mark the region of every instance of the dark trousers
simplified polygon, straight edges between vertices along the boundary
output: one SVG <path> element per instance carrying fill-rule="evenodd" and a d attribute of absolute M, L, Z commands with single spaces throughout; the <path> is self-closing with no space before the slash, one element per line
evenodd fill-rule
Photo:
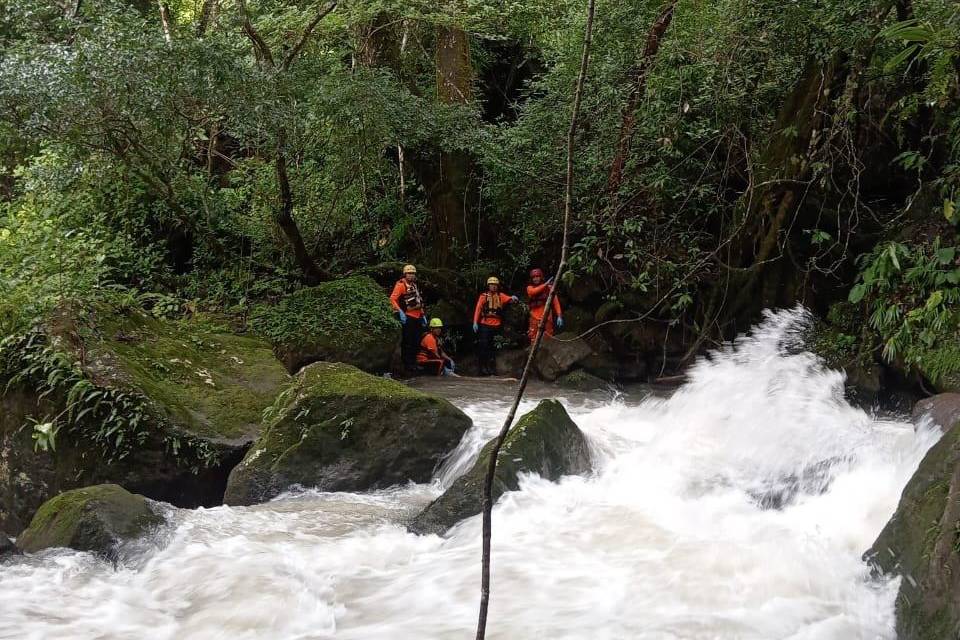
<path fill-rule="evenodd" d="M 408 317 L 406 323 L 402 325 L 401 355 L 404 368 L 410 371 L 416 371 L 416 358 L 419 351 L 423 328 L 421 318 Z"/>
<path fill-rule="evenodd" d="M 480 324 L 478 332 L 478 354 L 481 375 L 492 375 L 496 373 L 496 346 L 495 339 L 501 332 L 501 328 Z"/>

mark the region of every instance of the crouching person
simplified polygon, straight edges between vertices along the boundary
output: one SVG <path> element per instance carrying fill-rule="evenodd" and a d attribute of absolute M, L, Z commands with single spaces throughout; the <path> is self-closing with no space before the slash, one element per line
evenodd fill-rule
<path fill-rule="evenodd" d="M 442 341 L 443 324 L 441 318 L 432 318 L 429 323 L 429 330 L 421 339 L 419 351 L 417 355 L 417 363 L 421 372 L 432 375 L 453 375 L 455 367 L 454 361 L 443 351 Z"/>

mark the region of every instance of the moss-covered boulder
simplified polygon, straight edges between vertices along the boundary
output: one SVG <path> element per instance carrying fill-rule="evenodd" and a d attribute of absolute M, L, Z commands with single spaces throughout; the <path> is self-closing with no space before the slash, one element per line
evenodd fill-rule
<path fill-rule="evenodd" d="M 544 400 L 532 411 L 524 415 L 509 432 L 499 454 L 493 488 L 494 502 L 505 492 L 519 489 L 519 473 L 534 473 L 554 482 L 563 476 L 587 473 L 591 468 L 588 446 L 583 434 L 567 413 L 562 404 L 555 400 Z M 454 482 L 442 495 L 427 506 L 414 520 L 409 527 L 410 531 L 420 534 L 441 534 L 460 521 L 480 512 L 483 484 L 493 445 L 492 440 L 486 444 L 472 468 Z"/>
<path fill-rule="evenodd" d="M 254 329 L 271 340 L 280 359 L 289 372 L 294 373 L 307 364 L 319 361 L 344 362 L 370 372 L 381 372 L 389 369 L 392 356 L 399 339 L 399 325 L 394 316 L 387 292 L 368 276 L 352 276 L 294 292 L 273 305 L 261 305 L 255 311 L 252 318 Z"/>
<path fill-rule="evenodd" d="M 471 424 L 468 417 L 447 401 L 416 390 L 392 380 L 373 376 L 342 363 L 315 363 L 303 369 L 268 413 L 262 434 L 243 460 L 231 473 L 224 500 L 229 505 L 247 505 L 269 500 L 292 486 L 316 487 L 327 491 L 361 491 L 404 483 L 428 481 L 441 459 L 454 448 Z"/>
<path fill-rule="evenodd" d="M 186 507 L 220 504 L 229 470 L 240 460 L 259 432 L 262 412 L 290 379 L 264 340 L 235 334 L 220 324 L 205 320 L 162 321 L 133 310 L 63 308 L 29 334 L 5 340 L 0 350 L 0 450 L 0 527 L 15 534 L 23 529 L 42 502 L 63 491 L 92 484 L 117 483 L 145 496 Z"/>
<path fill-rule="evenodd" d="M 960 429 L 953 428 L 928 452 L 904 490 L 898 508 L 866 556 L 882 573 L 902 576 L 896 603 L 896 625 L 899 640 L 928 640 L 960 637 L 960 551 L 957 540 L 960 529 Z"/>
<path fill-rule="evenodd" d="M 577 369 L 566 374 L 557 379 L 556 384 L 563 388 L 584 392 L 604 390 L 609 388 L 609 383 L 604 380 L 581 369 Z"/>
<path fill-rule="evenodd" d="M 114 484 L 104 484 L 64 492 L 44 503 L 37 512 L 29 526 L 17 539 L 17 545 L 23 552 L 32 553 L 48 548 L 67 547 L 80 551 L 88 551 L 110 558 L 116 557 L 118 546 L 124 542 L 139 538 L 164 522 L 164 518 L 152 508 L 148 500 L 142 496 L 133 494 Z"/>

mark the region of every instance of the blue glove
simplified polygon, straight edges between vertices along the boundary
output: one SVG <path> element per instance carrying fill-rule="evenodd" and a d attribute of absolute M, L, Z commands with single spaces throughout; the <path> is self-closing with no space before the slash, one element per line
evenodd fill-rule
<path fill-rule="evenodd" d="M 422 326 L 426 327 L 428 324 L 427 318 L 424 314 L 424 316 L 421 316 Z"/>
<path fill-rule="evenodd" d="M 407 321 L 407 315 L 401 310 L 399 310 L 398 313 L 399 320 L 402 325 L 405 325 Z"/>
<path fill-rule="evenodd" d="M 476 334 L 479 330 L 479 325 L 476 323 L 473 324 L 473 329 Z"/>
<path fill-rule="evenodd" d="M 519 300 L 518 296 L 514 295 L 510 298 L 513 303 L 515 303 L 519 302 Z"/>
<path fill-rule="evenodd" d="M 557 330 L 562 330 L 564 326 L 564 322 L 562 317 L 557 317 L 555 323 Z"/>

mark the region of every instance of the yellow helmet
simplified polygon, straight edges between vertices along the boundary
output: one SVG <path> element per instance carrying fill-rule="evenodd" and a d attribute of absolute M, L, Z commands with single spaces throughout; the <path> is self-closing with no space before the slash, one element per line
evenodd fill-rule
<path fill-rule="evenodd" d="M 411 264 L 408 264 L 404 266 L 402 271 L 403 275 L 405 275 L 409 273 L 416 274 L 417 270 L 415 266 Z"/>
<path fill-rule="evenodd" d="M 495 284 L 499 286 L 500 282 L 498 278 L 494 276 L 492 276 L 487 279 L 487 285 Z"/>
<path fill-rule="evenodd" d="M 430 328 L 442 328 L 443 326 L 442 320 L 439 318 L 434 317 L 430 320 L 429 325 Z"/>

